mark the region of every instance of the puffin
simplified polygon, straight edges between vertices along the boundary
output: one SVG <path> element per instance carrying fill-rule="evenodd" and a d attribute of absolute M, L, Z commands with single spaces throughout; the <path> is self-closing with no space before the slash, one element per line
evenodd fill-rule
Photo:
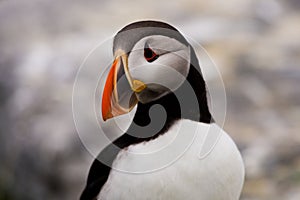
<path fill-rule="evenodd" d="M 122 28 L 115 36 L 113 42 L 113 50 L 114 60 L 108 73 L 101 98 L 101 115 L 104 123 L 120 115 L 127 114 L 134 108 L 137 108 L 128 129 L 120 136 L 105 147 L 95 159 L 90 168 L 85 187 L 81 193 L 80 200 L 146 200 L 150 199 L 173 200 L 235 200 L 239 199 L 243 187 L 245 171 L 242 157 L 236 145 L 229 135 L 216 124 L 209 109 L 207 95 L 206 85 L 195 50 L 180 32 L 174 27 L 165 22 L 155 21 L 137 21 Z"/>

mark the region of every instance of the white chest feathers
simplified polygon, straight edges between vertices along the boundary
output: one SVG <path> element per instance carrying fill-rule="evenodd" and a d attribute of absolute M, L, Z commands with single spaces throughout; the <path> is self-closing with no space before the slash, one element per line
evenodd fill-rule
<path fill-rule="evenodd" d="M 235 144 L 229 136 L 220 128 L 215 124 L 207 124 L 185 120 L 178 120 L 166 133 L 151 141 L 130 146 L 119 153 L 113 164 L 113 168 L 106 183 L 99 194 L 98 199 L 105 200 L 174 200 L 238 200 L 241 192 L 244 180 L 244 165 L 240 154 Z"/>

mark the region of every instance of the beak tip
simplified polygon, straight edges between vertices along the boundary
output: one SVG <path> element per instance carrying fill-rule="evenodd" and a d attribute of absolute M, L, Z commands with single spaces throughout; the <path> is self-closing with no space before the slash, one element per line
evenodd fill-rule
<path fill-rule="evenodd" d="M 111 113 L 107 113 L 106 115 L 102 114 L 102 118 L 104 122 L 113 117 Z"/>

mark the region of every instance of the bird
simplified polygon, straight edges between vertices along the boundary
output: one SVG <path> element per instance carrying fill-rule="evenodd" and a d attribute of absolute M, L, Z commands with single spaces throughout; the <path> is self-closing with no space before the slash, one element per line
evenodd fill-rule
<path fill-rule="evenodd" d="M 106 79 L 102 95 L 101 114 L 104 123 L 120 115 L 126 114 L 136 107 L 136 111 L 129 127 L 124 133 L 105 147 L 91 165 L 85 186 L 79 200 L 114 200 L 118 199 L 127 200 L 144 200 L 148 199 L 175 200 L 189 199 L 206 200 L 239 200 L 243 186 L 245 173 L 243 160 L 240 152 L 233 140 L 214 120 L 208 105 L 206 85 L 195 50 L 182 34 L 173 26 L 161 21 L 145 20 L 147 21 L 137 21 L 125 26 L 115 36 L 113 42 L 113 48 L 114 59 Z M 207 150 L 202 157 L 200 151 L 206 146 Z M 212 137 L 213 144 L 206 144 L 209 137 Z"/>

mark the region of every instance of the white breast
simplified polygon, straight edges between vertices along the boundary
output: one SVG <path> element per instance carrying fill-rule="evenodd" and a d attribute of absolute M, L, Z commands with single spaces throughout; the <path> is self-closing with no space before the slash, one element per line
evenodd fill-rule
<path fill-rule="evenodd" d="M 154 140 L 147 142 L 130 146 L 119 153 L 113 164 L 113 170 L 111 170 L 108 180 L 99 194 L 99 199 L 104 200 L 116 200 L 120 199 L 125 200 L 150 200 L 154 199 L 169 200 L 195 199 L 200 200 L 235 200 L 239 199 L 244 180 L 244 165 L 240 154 L 235 144 L 229 136 L 220 128 L 215 124 L 208 124 L 200 123 L 188 120 L 179 120 L 176 124 L 171 127 L 168 132 Z"/>

